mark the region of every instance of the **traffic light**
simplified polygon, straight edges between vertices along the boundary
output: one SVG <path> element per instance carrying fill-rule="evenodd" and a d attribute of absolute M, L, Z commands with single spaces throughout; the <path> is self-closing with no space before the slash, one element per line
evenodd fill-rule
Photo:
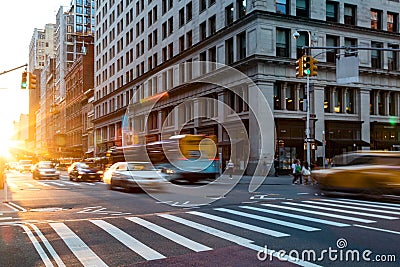
<path fill-rule="evenodd" d="M 304 56 L 303 63 L 303 70 L 304 74 L 309 76 L 311 72 L 311 65 L 312 57 L 310 56 Z"/>
<path fill-rule="evenodd" d="M 302 77 L 304 76 L 303 67 L 303 60 L 305 56 L 303 56 L 299 58 L 296 62 L 296 78 Z"/>
<path fill-rule="evenodd" d="M 318 66 L 316 65 L 318 62 L 318 60 L 317 60 L 312 57 L 311 56 L 310 65 L 310 74 L 308 75 L 313 76 L 317 76 L 318 74 L 317 69 L 318 71 Z"/>
<path fill-rule="evenodd" d="M 28 88 L 31 89 L 36 89 L 36 85 L 37 83 L 36 79 L 36 75 L 32 74 L 34 73 L 29 72 L 28 78 L 29 76 Z"/>
<path fill-rule="evenodd" d="M 28 84 L 27 77 L 27 73 L 25 70 L 22 74 L 21 87 L 21 89 L 27 89 Z"/>

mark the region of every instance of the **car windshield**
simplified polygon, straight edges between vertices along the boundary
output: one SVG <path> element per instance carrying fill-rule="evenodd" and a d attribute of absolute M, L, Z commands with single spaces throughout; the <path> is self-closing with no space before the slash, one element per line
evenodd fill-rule
<path fill-rule="evenodd" d="M 152 164 L 150 163 L 128 163 L 128 170 L 133 171 L 152 171 L 156 170 Z"/>
<path fill-rule="evenodd" d="M 40 169 L 49 169 L 53 168 L 53 165 L 50 163 L 41 163 L 43 164 L 39 164 L 38 167 Z"/>
<path fill-rule="evenodd" d="M 95 168 L 96 166 L 95 164 L 91 163 L 80 163 L 79 162 L 78 167 L 84 169 L 88 169 Z"/>

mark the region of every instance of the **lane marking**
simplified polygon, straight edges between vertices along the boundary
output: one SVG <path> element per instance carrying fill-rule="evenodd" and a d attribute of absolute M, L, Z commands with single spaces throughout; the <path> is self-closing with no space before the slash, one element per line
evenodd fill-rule
<path fill-rule="evenodd" d="M 189 214 L 200 216 L 208 219 L 213 220 L 231 225 L 249 230 L 251 231 L 258 232 L 263 234 L 272 236 L 277 237 L 286 237 L 291 235 L 284 233 L 268 229 L 263 228 L 249 224 L 240 222 L 233 220 L 227 219 L 222 217 L 195 211 L 190 211 Z"/>
<path fill-rule="evenodd" d="M 385 232 L 389 233 L 396 234 L 400 235 L 400 232 L 384 229 L 377 228 L 373 227 L 364 226 L 364 225 L 353 224 L 353 226 L 360 227 L 360 228 L 364 228 L 378 231 Z"/>
<path fill-rule="evenodd" d="M 51 186 L 47 184 L 46 183 L 37 181 L 38 184 L 42 186 L 49 187 Z"/>
<path fill-rule="evenodd" d="M 12 202 L 8 202 L 8 206 L 9 205 L 14 207 L 16 211 L 21 212 L 26 212 L 28 211 L 24 208 Z"/>
<path fill-rule="evenodd" d="M 65 187 L 66 185 L 56 182 L 46 182 L 49 184 L 53 184 L 58 186 Z"/>
<path fill-rule="evenodd" d="M 347 227 L 351 225 L 347 224 L 332 221 L 305 216 L 288 213 L 281 212 L 272 210 L 264 209 L 248 206 L 240 206 L 238 207 L 256 211 L 268 213 L 277 215 L 284 216 L 297 219 L 305 220 L 319 223 L 324 224 L 331 225 L 339 227 Z"/>
<path fill-rule="evenodd" d="M 400 215 L 400 212 L 394 212 L 386 210 L 381 210 L 366 208 L 351 206 L 345 206 L 345 208 L 366 211 L 376 212 L 390 214 Z M 344 207 L 343 204 L 324 203 L 323 203 L 315 201 L 302 201 L 302 202 L 314 204 L 319 204 L 328 206 L 339 207 Z"/>
<path fill-rule="evenodd" d="M 65 243 L 73 253 L 84 266 L 107 266 L 80 238 L 69 228 L 63 223 L 51 223 L 49 224 L 63 240 Z"/>
<path fill-rule="evenodd" d="M 233 210 L 224 208 L 217 208 L 213 209 L 215 210 L 241 216 L 266 222 L 280 225 L 288 227 L 306 231 L 308 232 L 321 230 L 322 229 L 307 226 L 295 223 L 279 220 L 267 217 L 264 217 L 248 213 Z"/>
<path fill-rule="evenodd" d="M 377 204 L 383 205 L 387 206 L 400 207 L 400 204 L 389 203 L 385 202 L 364 201 L 351 199 L 341 199 L 339 200 L 344 200 L 352 202 L 362 203 Z"/>
<path fill-rule="evenodd" d="M 102 220 L 91 220 L 89 221 L 106 231 L 120 242 L 133 251 L 139 255 L 147 260 L 151 260 L 162 259 L 166 258 L 165 256 L 156 251 L 124 232 L 118 228 Z"/>
<path fill-rule="evenodd" d="M 54 266 L 47 255 L 34 235 L 28 227 L 24 225 L 20 224 L 15 224 L 17 225 L 24 229 L 25 232 L 28 236 L 39 255 L 46 267 L 50 267 Z"/>
<path fill-rule="evenodd" d="M 28 223 L 33 230 L 35 230 L 36 233 L 42 241 L 49 252 L 53 258 L 56 262 L 59 267 L 66 267 L 65 265 L 54 249 L 43 234 L 42 233 L 35 225 L 31 224 Z"/>
<path fill-rule="evenodd" d="M 271 207 L 296 211 L 304 213 L 319 215 L 330 217 L 339 218 L 339 219 L 350 220 L 365 223 L 375 223 L 376 221 L 358 218 L 349 216 L 345 216 L 336 214 L 321 212 L 316 211 L 308 210 L 297 208 L 292 207 L 282 206 L 271 204 L 262 204 L 260 205 Z"/>
<path fill-rule="evenodd" d="M 254 241 L 223 231 L 191 221 L 171 215 L 167 214 L 159 214 L 158 216 L 168 219 L 187 226 L 198 230 L 217 237 L 221 239 L 224 239 L 231 242 L 250 249 L 255 251 L 259 253 L 260 252 L 266 253 L 267 255 L 276 257 L 280 256 L 280 258 L 300 266 L 311 267 L 318 267 L 321 265 L 312 264 L 314 263 L 304 261 L 293 257 L 289 257 L 288 255 L 281 256 L 276 251 L 272 250 L 254 244 L 253 245 Z"/>
<path fill-rule="evenodd" d="M 326 207 L 320 207 L 312 205 L 303 204 L 299 203 L 286 202 L 282 202 L 282 203 L 290 205 L 298 206 L 316 209 L 325 210 L 330 211 L 343 213 L 352 214 L 370 217 L 385 219 L 392 220 L 398 219 L 398 217 L 394 217 L 382 215 L 379 215 L 367 213 L 352 211 L 347 210 L 330 208 Z"/>
<path fill-rule="evenodd" d="M 371 207 L 375 207 L 380 209 L 385 208 L 383 209 L 400 210 L 400 208 L 392 207 L 381 205 L 368 204 L 360 203 L 351 202 L 343 201 L 323 199 L 318 199 L 318 200 L 322 201 L 338 203 L 348 204 L 362 206 Z M 376 201 L 375 203 L 377 203 Z"/>
<path fill-rule="evenodd" d="M 0 220 L 9 220 L 13 219 L 13 217 L 0 217 Z"/>
<path fill-rule="evenodd" d="M 32 188 L 33 187 L 35 186 L 29 183 L 22 183 L 24 184 L 28 187 Z"/>
<path fill-rule="evenodd" d="M 196 252 L 207 251 L 211 250 L 213 249 L 209 247 L 194 241 L 176 233 L 147 221 L 137 217 L 128 217 L 130 218 L 125 218 L 140 225 L 158 234 L 163 236 L 168 239 L 179 244 L 188 248 Z"/>

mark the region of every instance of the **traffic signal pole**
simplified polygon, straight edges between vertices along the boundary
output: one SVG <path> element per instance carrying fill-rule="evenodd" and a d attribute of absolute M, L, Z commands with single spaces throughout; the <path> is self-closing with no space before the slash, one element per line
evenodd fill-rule
<path fill-rule="evenodd" d="M 16 67 L 12 69 L 1 72 L 0 75 L 2 75 L 13 71 L 24 67 L 26 68 L 28 65 L 29 64 L 25 64 L 23 65 L 22 65 L 18 67 Z"/>

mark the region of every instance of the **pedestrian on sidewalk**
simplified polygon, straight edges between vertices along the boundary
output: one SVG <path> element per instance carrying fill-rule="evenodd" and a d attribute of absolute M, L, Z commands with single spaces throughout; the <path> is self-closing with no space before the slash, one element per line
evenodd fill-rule
<path fill-rule="evenodd" d="M 229 160 L 229 162 L 227 164 L 227 170 L 230 178 L 232 178 L 232 176 L 234 172 L 235 166 L 233 162 L 231 161 L 233 160 Z"/>
<path fill-rule="evenodd" d="M 275 177 L 276 177 L 280 176 L 278 174 L 279 166 L 279 162 L 278 157 L 275 157 L 274 159 L 274 163 Z"/>
<path fill-rule="evenodd" d="M 304 162 L 301 172 L 302 175 L 304 179 L 304 184 L 307 185 L 309 184 L 311 174 L 311 170 L 309 166 L 308 162 Z"/>
<path fill-rule="evenodd" d="M 299 160 L 295 159 L 294 159 L 291 167 L 292 171 L 293 181 L 292 179 L 292 184 L 295 184 L 297 181 L 299 177 L 299 173 L 301 172 L 301 167 L 299 171 L 298 167 L 299 165 Z"/>

